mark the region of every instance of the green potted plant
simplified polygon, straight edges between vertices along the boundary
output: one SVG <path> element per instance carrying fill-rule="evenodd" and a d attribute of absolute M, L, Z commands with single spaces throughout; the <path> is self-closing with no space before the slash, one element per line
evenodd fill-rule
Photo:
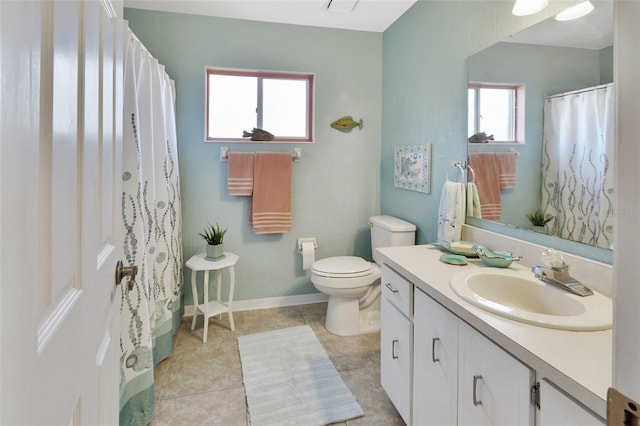
<path fill-rule="evenodd" d="M 217 222 L 215 226 L 210 224 L 204 228 L 204 232 L 198 234 L 203 237 L 207 243 L 206 252 L 205 258 L 209 260 L 213 260 L 221 258 L 224 254 L 224 247 L 223 242 L 225 234 L 227 231 L 227 229 L 221 229 Z"/>
<path fill-rule="evenodd" d="M 546 224 L 553 220 L 554 216 L 546 215 L 544 213 L 541 209 L 537 209 L 534 213 L 526 215 L 528 219 L 532 225 L 534 231 L 542 233 L 547 233 Z"/>

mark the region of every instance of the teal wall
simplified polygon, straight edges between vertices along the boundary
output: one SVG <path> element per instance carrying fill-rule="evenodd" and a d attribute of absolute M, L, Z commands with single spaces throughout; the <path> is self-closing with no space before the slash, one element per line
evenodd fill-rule
<path fill-rule="evenodd" d="M 316 237 L 319 245 L 317 257 L 356 254 L 371 259 L 368 217 L 379 213 L 382 62 L 382 34 L 236 20 L 130 9 L 125 9 L 125 17 L 133 31 L 176 82 L 178 150 L 181 180 L 184 250 L 185 261 L 194 254 L 204 250 L 204 242 L 197 234 L 207 222 L 216 222 L 229 229 L 225 238 L 225 249 L 238 254 L 236 300 L 315 293 L 307 272 L 302 270 L 302 261 L 296 250 L 297 237 Z M 204 143 L 204 71 L 206 65 L 255 69 L 313 72 L 316 76 L 315 144 L 302 144 Z M 293 227 L 288 234 L 255 235 L 248 222 L 249 198 L 227 196 L 226 185 L 227 163 L 219 161 L 219 149 L 222 144 L 236 150 L 291 151 L 295 145 L 303 148 L 303 162 L 293 164 L 292 203 Z M 329 127 L 330 123 L 345 114 L 364 121 L 363 129 L 344 134 Z M 192 302 L 190 286 L 185 285 L 185 305 Z M 185 271 L 185 282 L 189 284 L 190 274 Z"/>
<path fill-rule="evenodd" d="M 504 151 L 510 148 L 515 148 L 519 154 L 517 161 L 517 184 L 515 189 L 501 190 L 502 216 L 500 222 L 528 229 L 531 227 L 526 215 L 541 207 L 541 165 L 544 101 L 547 96 L 598 85 L 601 81 L 600 72 L 600 52 L 596 50 L 541 46 L 511 43 L 498 43 L 472 56 L 469 60 L 469 81 L 522 84 L 526 84 L 525 114 L 525 145 L 500 146 L 485 144 L 469 144 L 469 152 L 496 151 Z"/>
<path fill-rule="evenodd" d="M 435 242 L 437 233 L 437 215 L 441 187 L 445 181 L 448 168 L 453 162 L 465 160 L 467 152 L 467 58 L 485 48 L 566 8 L 570 2 L 553 2 L 542 12 L 526 17 L 516 17 L 511 14 L 512 1 L 489 1 L 462 0 L 458 1 L 419 1 L 383 33 L 383 87 L 381 173 L 381 212 L 402 217 L 418 225 L 417 243 Z M 432 186 L 431 195 L 395 188 L 393 184 L 393 160 L 394 146 L 399 145 L 432 143 Z M 479 220 L 470 220 L 471 224 L 500 233 L 610 263 L 612 259 L 611 251 L 574 243 L 520 229 Z"/>
<path fill-rule="evenodd" d="M 367 218 L 380 212 L 402 218 L 418 225 L 417 243 L 433 242 L 436 237 L 436 219 L 441 189 L 450 163 L 466 159 L 466 107 L 467 58 L 509 35 L 549 17 L 563 7 L 552 3 L 545 11 L 529 17 L 512 17 L 510 1 L 419 1 L 383 34 L 246 21 L 129 9 L 124 12 L 134 32 L 177 82 L 177 122 L 182 195 L 184 250 L 185 260 L 205 247 L 197 234 L 208 221 L 230 228 L 225 241 L 227 249 L 240 255 L 236 300 L 314 293 L 308 272 L 303 271 L 295 243 L 298 237 L 318 237 L 318 257 L 353 254 L 371 258 Z M 203 143 L 204 66 L 208 65 L 245 68 L 314 72 L 316 76 L 316 143 L 295 145 L 223 144 L 237 150 L 289 150 L 296 146 L 303 146 L 303 162 L 293 164 L 293 232 L 281 235 L 255 235 L 248 223 L 248 199 L 226 195 L 226 164 L 218 160 L 220 144 Z M 394 146 L 432 144 L 431 194 L 423 194 L 393 187 Z M 495 231 L 606 261 L 611 257 L 591 248 L 549 240 L 529 232 L 479 223 Z M 328 124 L 345 114 L 364 119 L 364 129 L 345 134 L 332 130 Z M 191 289 L 186 285 L 185 304 L 191 304 Z"/>
<path fill-rule="evenodd" d="M 611 46 L 600 50 L 600 73 L 601 79 L 600 84 L 606 84 L 610 83 L 614 81 L 613 74 L 614 74 L 613 61 L 613 46 Z"/>
<path fill-rule="evenodd" d="M 465 160 L 467 153 L 467 58 L 474 53 L 554 13 L 553 5 L 535 16 L 516 18 L 511 13 L 512 3 L 503 1 L 419 1 L 383 34 L 383 79 L 381 199 L 381 209 L 383 213 L 402 217 L 418 225 L 417 242 L 422 243 L 435 241 L 437 232 L 437 214 L 441 189 L 446 179 L 447 171 L 452 162 Z M 431 194 L 424 194 L 395 188 L 393 184 L 393 165 L 394 145 L 432 144 Z M 457 172 L 452 169 L 450 179 L 458 179 Z"/>

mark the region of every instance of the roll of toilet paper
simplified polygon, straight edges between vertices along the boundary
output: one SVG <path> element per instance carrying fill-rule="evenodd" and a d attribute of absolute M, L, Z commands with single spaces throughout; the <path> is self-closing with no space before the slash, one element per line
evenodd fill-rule
<path fill-rule="evenodd" d="M 302 245 L 303 269 L 306 270 L 310 269 L 312 265 L 315 260 L 315 244 L 311 241 L 303 242 Z"/>

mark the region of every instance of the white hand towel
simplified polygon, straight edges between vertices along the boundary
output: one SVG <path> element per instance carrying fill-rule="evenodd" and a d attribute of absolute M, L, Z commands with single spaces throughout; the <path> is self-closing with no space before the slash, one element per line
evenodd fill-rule
<path fill-rule="evenodd" d="M 437 236 L 438 240 L 449 241 L 461 240 L 461 232 L 465 217 L 465 208 L 466 200 L 464 183 L 460 182 L 454 182 L 447 180 L 442 188 L 438 219 L 438 231 Z"/>
<path fill-rule="evenodd" d="M 467 185 L 466 198 L 467 196 L 467 208 L 466 215 L 471 217 L 482 218 L 481 209 L 478 190 L 476 184 L 473 182 L 469 182 Z"/>

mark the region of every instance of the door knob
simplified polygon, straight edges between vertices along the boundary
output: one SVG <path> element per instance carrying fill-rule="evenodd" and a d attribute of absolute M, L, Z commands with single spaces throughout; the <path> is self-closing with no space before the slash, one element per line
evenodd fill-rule
<path fill-rule="evenodd" d="M 115 284 L 117 285 L 121 284 L 123 277 L 129 277 L 128 285 L 127 286 L 127 290 L 130 291 L 133 289 L 133 281 L 137 275 L 138 267 L 135 265 L 125 267 L 120 259 L 116 264 L 115 279 Z"/>

